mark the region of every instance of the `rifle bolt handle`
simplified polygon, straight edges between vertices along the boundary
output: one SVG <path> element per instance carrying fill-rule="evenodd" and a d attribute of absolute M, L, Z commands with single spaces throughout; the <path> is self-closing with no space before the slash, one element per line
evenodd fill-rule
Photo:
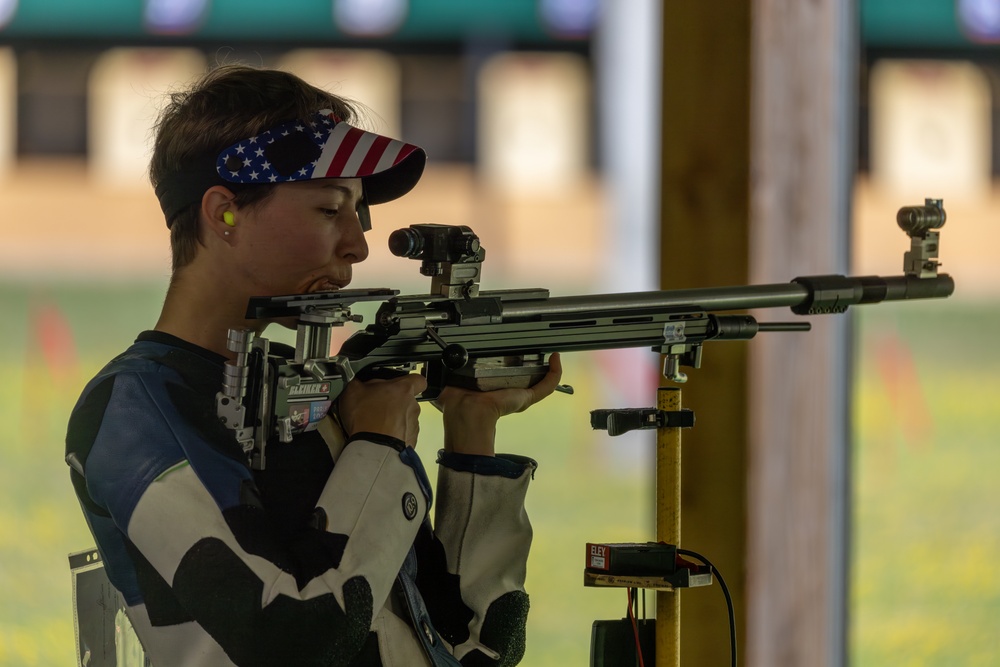
<path fill-rule="evenodd" d="M 442 360 L 445 366 L 451 370 L 457 370 L 462 368 L 469 362 L 469 356 L 467 351 L 462 345 L 456 344 L 449 344 L 443 349 L 442 356 Z"/>

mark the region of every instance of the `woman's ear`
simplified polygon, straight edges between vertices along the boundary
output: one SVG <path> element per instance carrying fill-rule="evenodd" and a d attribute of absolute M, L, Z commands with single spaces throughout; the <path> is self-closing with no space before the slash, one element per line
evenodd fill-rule
<path fill-rule="evenodd" d="M 234 202 L 235 196 L 229 189 L 223 186 L 212 186 L 203 195 L 200 212 L 200 218 L 205 227 L 206 232 L 217 236 L 228 242 L 235 239 L 238 223 L 237 209 Z"/>

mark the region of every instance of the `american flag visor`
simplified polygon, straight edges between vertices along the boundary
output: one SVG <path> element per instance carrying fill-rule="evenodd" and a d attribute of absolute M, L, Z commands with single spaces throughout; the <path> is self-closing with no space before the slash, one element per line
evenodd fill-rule
<path fill-rule="evenodd" d="M 169 226 L 174 216 L 189 205 L 200 200 L 206 189 L 216 184 L 232 184 L 237 187 L 330 178 L 362 178 L 365 203 L 372 205 L 391 201 L 409 192 L 420 179 L 426 162 L 426 152 L 420 147 L 357 128 L 337 119 L 330 110 L 322 110 L 305 119 L 289 121 L 233 144 L 220 152 L 215 159 L 215 178 L 192 183 L 193 172 L 156 187 Z"/>

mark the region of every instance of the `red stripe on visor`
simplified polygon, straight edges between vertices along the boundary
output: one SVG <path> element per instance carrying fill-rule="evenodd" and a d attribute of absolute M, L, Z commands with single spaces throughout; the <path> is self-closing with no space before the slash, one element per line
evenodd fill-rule
<path fill-rule="evenodd" d="M 331 162 L 324 175 L 331 178 L 348 177 L 356 176 L 358 173 L 348 173 L 345 169 L 351 159 L 360 140 L 365 133 L 361 130 L 350 126 L 346 133 L 341 140 L 339 146 L 336 147 L 336 151 Z"/>
<path fill-rule="evenodd" d="M 388 138 L 383 136 L 377 136 L 368 150 L 358 171 L 363 174 L 369 174 L 373 173 L 387 146 L 393 141 Z"/>

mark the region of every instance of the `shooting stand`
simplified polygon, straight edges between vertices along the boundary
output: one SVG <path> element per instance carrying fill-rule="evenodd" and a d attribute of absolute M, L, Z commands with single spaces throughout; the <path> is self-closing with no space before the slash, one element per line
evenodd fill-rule
<path fill-rule="evenodd" d="M 681 545 L 681 426 L 665 426 L 657 427 L 656 462 L 656 540 L 677 546 Z M 657 590 L 656 595 L 656 667 L 680 667 L 680 588 L 671 591 Z M 668 414 L 680 414 L 682 403 L 681 389 L 675 387 L 660 387 L 657 391 L 657 409 Z"/>
<path fill-rule="evenodd" d="M 656 428 L 656 545 L 598 545 L 607 558 L 602 564 L 614 571 L 610 561 L 616 558 L 626 573 L 601 574 L 588 567 L 597 563 L 590 556 L 584 582 L 585 586 L 650 589 L 656 591 L 655 648 L 655 667 L 680 667 L 680 589 L 712 584 L 712 574 L 706 569 L 692 569 L 677 567 L 676 548 L 680 546 L 681 530 L 681 430 L 695 425 L 693 412 L 682 409 L 682 393 L 679 387 L 660 387 L 657 392 L 657 406 L 653 409 L 596 410 L 592 412 L 592 427 L 607 429 L 612 437 L 630 430 Z M 611 666 L 592 648 L 592 667 Z M 668 358 L 664 369 L 669 373 L 674 361 Z M 588 545 L 590 554 L 595 554 L 594 545 Z M 642 572 L 649 566 L 653 572 Z M 670 562 L 664 563 L 664 554 Z M 630 561 L 621 565 L 626 557 Z"/>

